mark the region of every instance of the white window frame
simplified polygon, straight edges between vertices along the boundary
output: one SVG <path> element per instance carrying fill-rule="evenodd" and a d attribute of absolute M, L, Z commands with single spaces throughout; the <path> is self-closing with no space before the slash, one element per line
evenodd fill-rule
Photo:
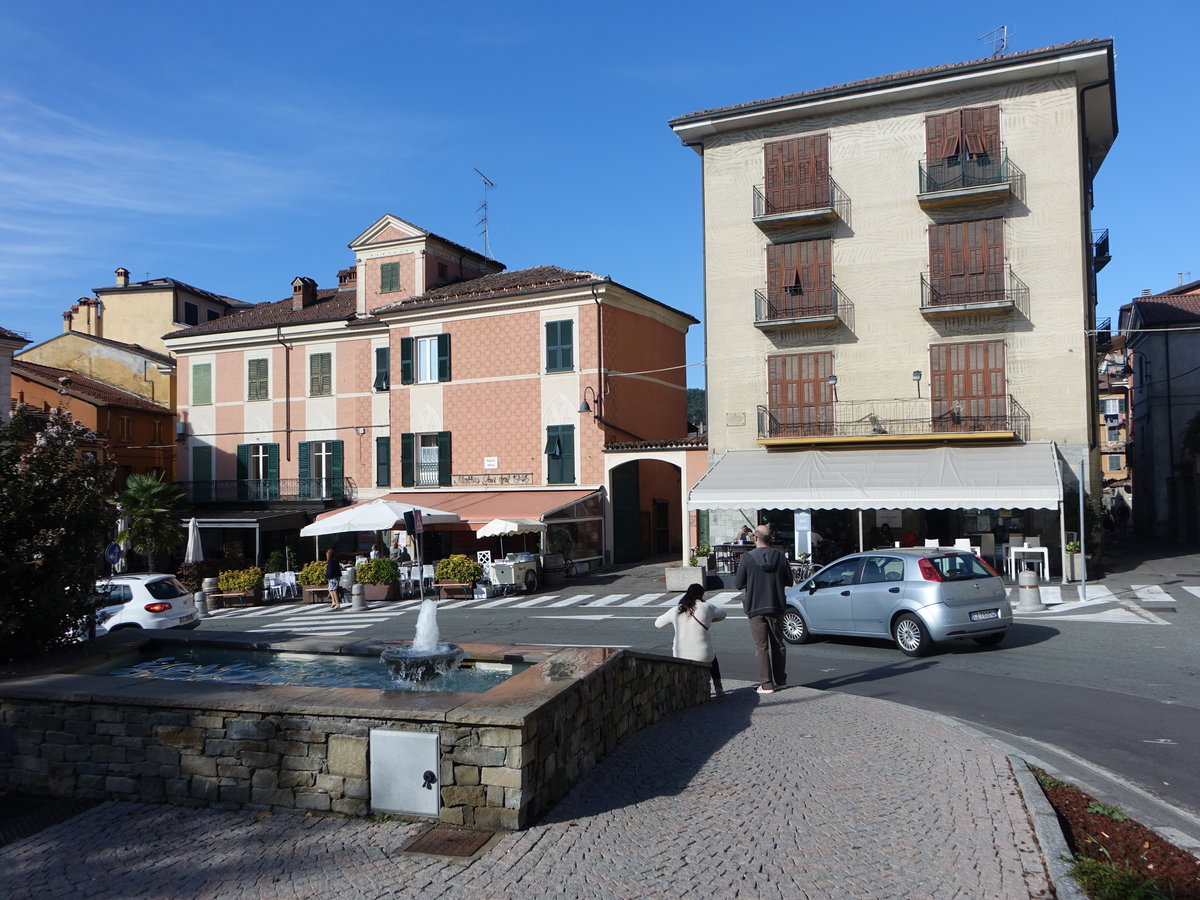
<path fill-rule="evenodd" d="M 438 383 L 438 339 L 437 335 L 415 337 L 413 346 L 414 360 L 414 383 L 423 384 Z"/>

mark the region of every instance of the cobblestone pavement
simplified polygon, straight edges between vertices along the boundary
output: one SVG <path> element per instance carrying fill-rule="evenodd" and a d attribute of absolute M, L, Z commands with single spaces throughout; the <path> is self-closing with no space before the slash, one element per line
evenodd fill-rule
<path fill-rule="evenodd" d="M 1005 753 L 943 719 L 883 701 L 793 687 L 765 697 L 741 686 L 707 705 L 675 715 L 627 740 L 539 824 L 523 832 L 507 834 L 473 861 L 403 854 L 398 848 L 425 827 L 417 823 L 220 811 L 110 802 L 0 850 L 0 882 L 11 899 L 58 896 L 174 898 L 311 897 L 587 897 L 624 898 L 693 896 L 767 898 L 1021 898 L 1054 896 L 1022 796 Z"/>

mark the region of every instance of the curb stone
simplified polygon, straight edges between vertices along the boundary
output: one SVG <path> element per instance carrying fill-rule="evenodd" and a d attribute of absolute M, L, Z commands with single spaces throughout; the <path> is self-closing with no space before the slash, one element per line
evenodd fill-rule
<path fill-rule="evenodd" d="M 1063 900 L 1086 900 L 1086 896 L 1077 883 L 1068 873 L 1074 861 L 1057 816 L 1025 760 L 1018 756 L 1010 754 L 1008 758 L 1019 787 L 1057 897 Z"/>

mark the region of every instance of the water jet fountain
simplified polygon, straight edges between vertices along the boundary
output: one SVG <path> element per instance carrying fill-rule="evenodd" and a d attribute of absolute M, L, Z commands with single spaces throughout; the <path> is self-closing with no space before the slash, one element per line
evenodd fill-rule
<path fill-rule="evenodd" d="M 382 652 L 380 658 L 390 669 L 397 680 L 412 683 L 424 683 L 436 677 L 454 672 L 459 666 L 465 656 L 465 649 L 453 643 L 440 643 L 440 636 L 436 620 L 436 605 L 432 599 L 427 598 L 422 601 L 418 616 L 414 640 L 405 645 L 389 648 Z"/>

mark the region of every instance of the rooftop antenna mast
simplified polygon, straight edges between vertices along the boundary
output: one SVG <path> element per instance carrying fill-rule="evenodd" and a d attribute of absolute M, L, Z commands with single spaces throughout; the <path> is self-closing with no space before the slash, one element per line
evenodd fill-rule
<path fill-rule="evenodd" d="M 477 210 L 482 212 L 482 216 L 476 224 L 482 226 L 482 233 L 485 257 L 492 258 L 492 252 L 490 243 L 488 213 L 488 189 L 496 185 L 477 168 L 472 168 L 480 176 L 483 182 L 483 202 Z"/>
<path fill-rule="evenodd" d="M 1008 30 L 1006 25 L 1001 25 L 979 37 L 978 40 L 990 42 L 992 46 L 992 56 L 997 57 L 1006 52 L 1009 35 Z"/>

